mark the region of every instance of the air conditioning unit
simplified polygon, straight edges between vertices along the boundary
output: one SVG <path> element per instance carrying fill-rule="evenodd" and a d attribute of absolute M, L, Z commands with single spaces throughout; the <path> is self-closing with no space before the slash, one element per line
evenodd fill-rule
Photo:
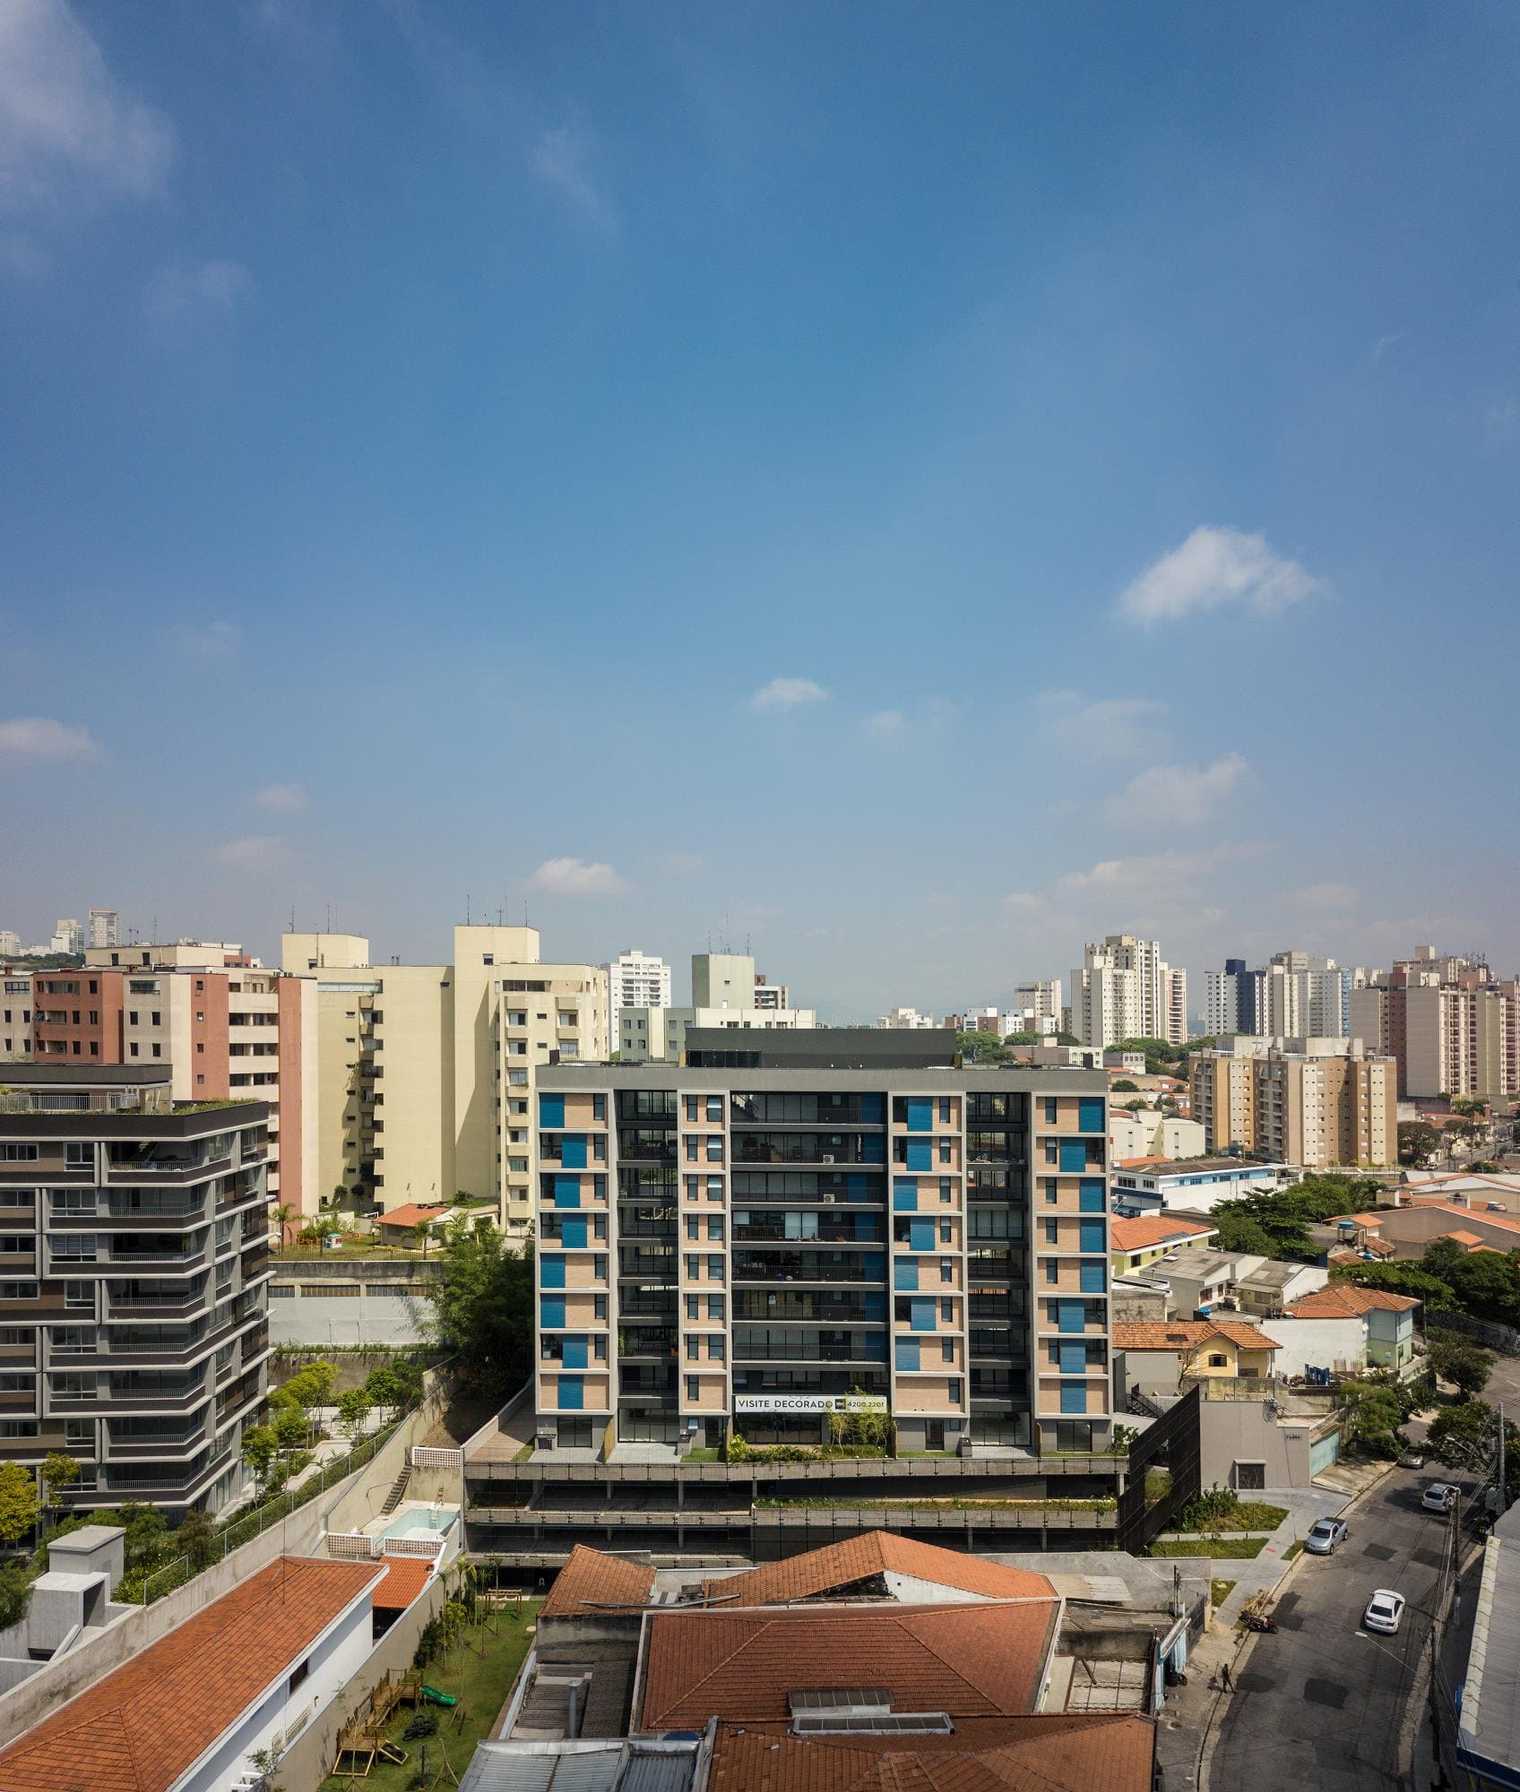
<path fill-rule="evenodd" d="M 835 1154 L 821 1154 L 820 1162 L 828 1165 L 832 1165 L 836 1162 Z"/>
<path fill-rule="evenodd" d="M 823 1193 L 818 1197 L 821 1204 L 834 1204 L 837 1198 L 835 1194 L 831 1193 Z"/>

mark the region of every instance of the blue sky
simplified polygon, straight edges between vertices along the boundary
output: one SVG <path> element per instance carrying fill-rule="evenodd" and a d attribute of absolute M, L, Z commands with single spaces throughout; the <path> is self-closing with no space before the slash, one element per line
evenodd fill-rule
<path fill-rule="evenodd" d="M 144 933 L 220 932 L 272 953 L 288 916 L 368 930 L 379 953 L 437 959 L 462 912 L 531 914 L 552 956 L 601 958 L 626 943 L 684 955 L 727 936 L 834 1017 L 1004 998 L 1019 978 L 1068 971 L 1093 933 L 1144 929 L 1192 970 L 1295 943 L 1376 964 L 1426 938 L 1517 968 L 1514 658 L 1520 642 L 1520 11 L 1508 3 L 1427 5 L 502 6 L 493 0 L 0 0 L 0 924 L 40 937 L 58 914 L 109 901 Z"/>

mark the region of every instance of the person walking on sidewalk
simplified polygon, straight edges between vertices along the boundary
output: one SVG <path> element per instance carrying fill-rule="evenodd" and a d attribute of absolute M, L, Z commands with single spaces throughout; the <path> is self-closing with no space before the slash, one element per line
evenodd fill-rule
<path fill-rule="evenodd" d="M 1235 1689 L 1229 1662 L 1225 1662 L 1222 1666 L 1221 1673 L 1221 1686 L 1223 1691 L 1232 1693 Z"/>

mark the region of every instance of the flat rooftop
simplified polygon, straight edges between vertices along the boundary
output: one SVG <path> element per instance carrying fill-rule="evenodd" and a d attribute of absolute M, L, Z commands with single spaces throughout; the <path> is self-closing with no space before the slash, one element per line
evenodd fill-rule
<path fill-rule="evenodd" d="M 565 1064 L 541 1066 L 535 1074 L 538 1090 L 665 1089 L 726 1091 L 741 1085 L 744 1089 L 816 1090 L 825 1077 L 830 1091 L 879 1091 L 896 1083 L 906 1092 L 963 1092 L 967 1090 L 1039 1093 L 1107 1094 L 1108 1081 L 1106 1072 L 1057 1067 L 1049 1069 L 915 1066 L 886 1061 L 871 1069 L 842 1066 L 707 1068 L 656 1062 L 633 1065 Z M 765 1036 L 735 1032 L 725 1035 L 730 1042 Z"/>

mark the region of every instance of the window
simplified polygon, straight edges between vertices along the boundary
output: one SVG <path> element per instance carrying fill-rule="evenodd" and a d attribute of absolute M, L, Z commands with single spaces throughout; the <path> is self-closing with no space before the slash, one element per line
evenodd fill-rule
<path fill-rule="evenodd" d="M 707 1241 L 723 1243 L 724 1233 L 724 1223 L 721 1216 L 709 1216 L 707 1220 Z"/>
<path fill-rule="evenodd" d="M 1052 1285 L 1058 1282 L 1059 1276 L 1059 1264 L 1053 1260 L 1047 1260 L 1044 1265 L 1046 1283 Z"/>
<path fill-rule="evenodd" d="M 707 1261 L 708 1279 L 719 1281 L 723 1280 L 723 1258 L 719 1256 L 708 1256 Z"/>
<path fill-rule="evenodd" d="M 939 1119 L 941 1124 L 947 1126 L 951 1124 L 951 1100 L 947 1097 L 940 1097 L 939 1102 Z"/>
<path fill-rule="evenodd" d="M 963 1404 L 963 1384 L 961 1378 L 953 1377 L 948 1380 L 948 1396 L 950 1403 L 957 1405 Z"/>
<path fill-rule="evenodd" d="M 1047 1204 L 1055 1204 L 1058 1199 L 1058 1184 L 1054 1178 L 1041 1178 L 1041 1186 L 1044 1199 Z"/>
<path fill-rule="evenodd" d="M 688 1320 L 696 1321 L 699 1317 L 700 1297 L 695 1295 L 687 1295 L 686 1300 L 686 1316 Z"/>
<path fill-rule="evenodd" d="M 1207 1357 L 1208 1366 L 1217 1368 L 1228 1367 L 1228 1359 L 1224 1354 L 1215 1352 Z"/>
<path fill-rule="evenodd" d="M 940 1164 L 945 1165 L 952 1162 L 952 1145 L 950 1140 L 943 1139 L 938 1142 L 938 1160 Z"/>
<path fill-rule="evenodd" d="M 948 1219 L 941 1219 L 939 1226 L 939 1240 L 942 1245 L 947 1246 L 952 1244 L 953 1230 L 952 1222 Z"/>
<path fill-rule="evenodd" d="M 954 1271 L 953 1258 L 941 1258 L 940 1263 L 940 1272 L 942 1284 L 952 1284 L 954 1279 Z"/>
<path fill-rule="evenodd" d="M 1056 1245 L 1059 1241 L 1059 1223 L 1055 1218 L 1046 1217 L 1043 1222 L 1044 1236 L 1044 1242 L 1049 1245 Z"/>
<path fill-rule="evenodd" d="M 694 1096 L 687 1096 L 684 1100 L 685 1117 L 687 1124 L 695 1124 L 698 1117 L 698 1098 Z"/>
<path fill-rule="evenodd" d="M 721 1095 L 709 1095 L 706 1099 L 706 1118 L 709 1123 L 721 1123 L 723 1116 L 723 1100 Z"/>
<path fill-rule="evenodd" d="M 707 1195 L 708 1201 L 714 1203 L 722 1203 L 724 1196 L 722 1176 L 710 1176 L 706 1179 Z"/>
<path fill-rule="evenodd" d="M 27 1301 L 39 1299 L 39 1286 L 36 1280 L 0 1280 L 0 1301 Z"/>
<path fill-rule="evenodd" d="M 70 1142 L 65 1145 L 65 1168 L 89 1169 L 93 1167 L 94 1155 L 93 1146 L 87 1143 L 77 1142 Z"/>
<path fill-rule="evenodd" d="M 69 1308 L 93 1310 L 95 1304 L 94 1293 L 94 1286 L 90 1281 L 70 1280 L 65 1283 L 65 1306 Z"/>
<path fill-rule="evenodd" d="M 691 1402 L 697 1402 L 700 1398 L 700 1381 L 698 1377 L 692 1376 L 685 1377 L 686 1399 Z"/>
<path fill-rule="evenodd" d="M 1049 1125 L 1056 1124 L 1058 1116 L 1058 1106 L 1057 1099 L 1053 1097 L 1043 1097 L 1042 1102 L 1044 1124 Z"/>
<path fill-rule="evenodd" d="M 947 1338 L 941 1341 L 942 1361 L 953 1364 L 955 1357 L 955 1340 Z"/>
<path fill-rule="evenodd" d="M 699 1354 L 699 1337 L 693 1333 L 686 1338 L 686 1353 L 688 1360 L 697 1361 Z"/>
<path fill-rule="evenodd" d="M 38 1157 L 38 1146 L 34 1143 L 0 1143 L 0 1162 L 29 1162 L 36 1161 Z"/>
<path fill-rule="evenodd" d="M 310 1665 L 309 1657 L 299 1664 L 289 1677 L 287 1688 L 287 1694 L 293 1694 L 308 1677 Z"/>
<path fill-rule="evenodd" d="M 706 1142 L 706 1158 L 709 1163 L 720 1163 L 724 1161 L 724 1142 L 722 1136 L 714 1134 L 707 1137 Z"/>
<path fill-rule="evenodd" d="M 950 1177 L 939 1178 L 939 1199 L 942 1204 L 950 1204 L 953 1199 L 953 1185 Z"/>
<path fill-rule="evenodd" d="M 29 1232 L 24 1234 L 0 1233 L 0 1254 L 31 1255 L 35 1247 L 35 1235 Z"/>
<path fill-rule="evenodd" d="M 0 1419 L 0 1438 L 11 1439 L 36 1438 L 39 1434 L 39 1423 L 34 1417 L 25 1419 Z"/>
<path fill-rule="evenodd" d="M 594 1094 L 592 1098 L 592 1112 L 593 1120 L 604 1123 L 606 1119 L 606 1097 L 602 1094 Z"/>
<path fill-rule="evenodd" d="M 687 1279 L 693 1281 L 702 1279 L 701 1260 L 700 1256 L 688 1254 L 685 1258 L 685 1270 Z"/>
<path fill-rule="evenodd" d="M 698 1160 L 698 1148 L 699 1142 L 697 1136 L 687 1136 L 684 1140 L 686 1161 L 695 1164 Z"/>
<path fill-rule="evenodd" d="M 598 1321 L 603 1322 L 607 1321 L 608 1309 L 607 1295 L 595 1295 L 593 1299 L 594 1318 Z"/>

